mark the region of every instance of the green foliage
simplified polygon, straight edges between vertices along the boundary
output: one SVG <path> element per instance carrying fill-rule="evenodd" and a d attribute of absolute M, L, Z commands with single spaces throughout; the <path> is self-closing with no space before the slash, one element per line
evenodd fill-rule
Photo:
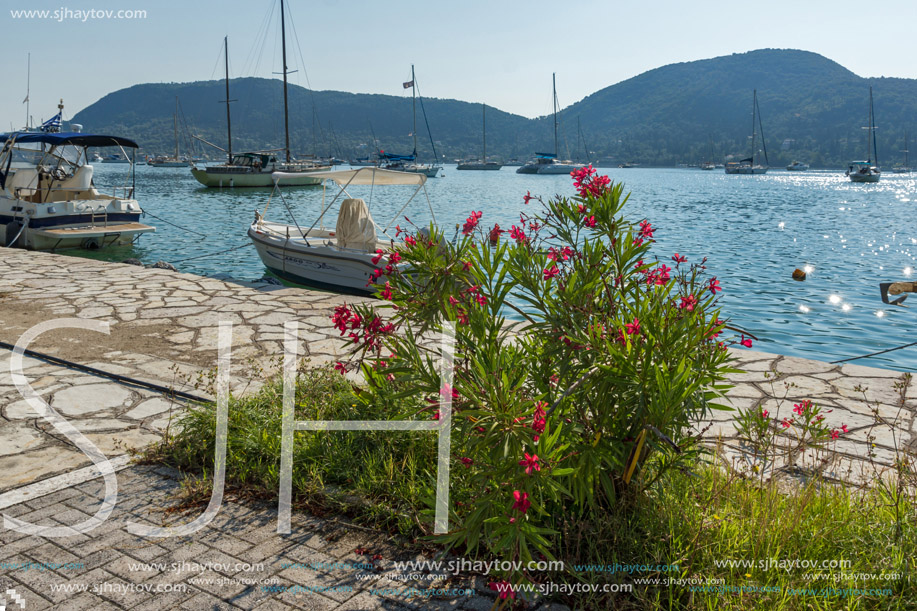
<path fill-rule="evenodd" d="M 717 306 L 718 281 L 704 277 L 703 264 L 650 264 L 653 229 L 649 222 L 631 223 L 621 213 L 626 200 L 622 185 L 612 185 L 588 167 L 574 177 L 579 196 L 549 200 L 541 212 L 524 216 L 504 240 L 478 226 L 481 213 L 473 212 L 464 226 L 462 239 L 452 245 L 434 228 L 406 236 L 404 244 L 378 256 L 379 295 L 391 301 L 392 316 L 384 323 L 378 305 L 339 306 L 334 318 L 336 326 L 355 343 L 355 358 L 341 369 L 360 366 L 369 388 L 360 396 L 365 406 L 389 405 L 392 418 L 440 418 L 441 396 L 451 400 L 454 467 L 452 485 L 456 499 L 473 498 L 475 502 L 452 507 L 452 530 L 440 542 L 514 561 L 528 561 L 539 555 L 552 558 L 559 520 L 614 510 L 654 484 L 669 468 L 690 466 L 700 451 L 691 430 L 728 387 L 723 382 L 730 357 L 723 342 L 716 339 L 723 329 Z M 437 338 L 447 321 L 456 321 L 454 382 L 451 387 L 441 381 L 437 346 L 423 341 Z M 504 315 L 512 309 L 525 321 L 510 325 Z M 514 582 L 530 578 L 519 572 L 505 575 Z"/>

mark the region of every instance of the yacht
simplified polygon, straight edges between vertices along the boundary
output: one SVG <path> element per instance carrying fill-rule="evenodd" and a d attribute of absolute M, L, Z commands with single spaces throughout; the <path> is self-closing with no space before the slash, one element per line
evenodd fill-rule
<path fill-rule="evenodd" d="M 224 37 L 225 81 L 227 124 L 227 161 L 223 164 L 203 166 L 191 165 L 191 172 L 195 179 L 206 187 L 270 187 L 275 185 L 275 179 L 272 175 L 276 172 L 291 173 L 311 173 L 330 170 L 332 166 L 322 164 L 312 160 L 298 161 L 291 158 L 289 135 L 289 120 L 287 90 L 287 77 L 288 73 L 286 59 L 284 1 L 280 1 L 282 41 L 284 119 L 285 145 L 283 149 L 285 161 L 279 161 L 277 156 L 271 152 L 252 151 L 233 155 L 231 129 L 228 58 L 228 37 Z M 321 184 L 321 179 L 312 177 L 293 176 L 280 178 L 285 186 L 304 186 Z"/>
<path fill-rule="evenodd" d="M 752 132 L 751 139 L 751 157 L 735 162 L 727 162 L 725 165 L 725 173 L 732 175 L 742 175 L 765 174 L 768 169 L 767 165 L 762 166 L 755 161 L 756 151 L 757 128 L 761 130 L 761 141 L 766 164 L 768 163 L 762 123 L 756 95 L 756 89 L 753 94 Z"/>
<path fill-rule="evenodd" d="M 378 155 L 380 168 L 392 171 L 422 174 L 427 177 L 438 177 L 442 166 L 435 164 L 426 164 L 417 162 L 417 134 L 416 111 L 416 80 L 413 64 L 411 68 L 412 73 L 410 81 L 403 83 L 403 87 L 412 89 L 413 142 L 414 146 L 413 152 L 409 155 L 398 155 L 390 154 L 380 151 Z M 435 159 L 437 158 L 432 136 L 430 134 L 431 145 Z"/>
<path fill-rule="evenodd" d="M 552 75 L 553 97 L 554 153 L 535 153 L 535 158 L 517 169 L 515 173 L 526 174 L 539 174 L 543 175 L 558 174 L 569 174 L 574 171 L 583 167 L 585 164 L 578 164 L 568 160 L 563 161 L 557 160 L 558 142 L 557 128 L 558 124 L 557 115 L 558 105 L 556 91 L 556 73 Z"/>
<path fill-rule="evenodd" d="M 492 161 L 487 161 L 486 156 L 486 104 L 482 104 L 482 155 L 481 159 L 461 160 L 457 165 L 457 170 L 487 170 L 496 171 L 502 169 L 502 164 Z"/>
<path fill-rule="evenodd" d="M 809 165 L 798 161 L 793 161 L 790 165 L 786 166 L 786 171 L 806 171 L 809 169 Z"/>
<path fill-rule="evenodd" d="M 869 106 L 867 132 L 867 160 L 863 161 L 854 161 L 849 164 L 846 174 L 851 182 L 862 183 L 876 183 L 880 180 L 881 172 L 877 166 L 877 159 L 875 135 L 875 128 L 873 104 L 872 89 L 870 86 L 869 93 Z"/>
<path fill-rule="evenodd" d="M 0 135 L 4 143 L 0 158 L 0 239 L 2 246 L 48 251 L 54 251 L 77 248 L 95 250 L 114 245 L 132 244 L 142 234 L 155 231 L 154 227 L 139 223 L 143 211 L 134 197 L 132 181 L 126 180 L 123 187 L 114 187 L 109 194 L 100 193 L 93 184 L 93 167 L 89 162 L 88 148 L 108 146 L 135 149 L 139 146 L 133 141 L 122 137 L 71 132 L 13 132 Z M 132 178 L 133 164 L 127 178 Z"/>

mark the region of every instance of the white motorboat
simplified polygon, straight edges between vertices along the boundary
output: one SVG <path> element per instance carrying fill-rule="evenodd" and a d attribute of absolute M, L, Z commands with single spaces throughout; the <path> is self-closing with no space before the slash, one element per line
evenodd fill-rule
<path fill-rule="evenodd" d="M 767 166 L 768 162 L 766 148 L 763 131 L 763 126 L 757 101 L 756 90 L 753 90 L 753 99 L 752 127 L 751 146 L 751 157 L 735 162 L 727 162 L 725 165 L 725 173 L 732 175 L 744 175 L 765 174 L 769 168 Z M 765 165 L 758 164 L 755 159 L 757 151 L 756 147 L 757 133 L 758 128 L 761 130 L 761 139 L 763 151 L 765 159 Z"/>
<path fill-rule="evenodd" d="M 133 196 L 133 165 L 123 186 L 114 188 L 111 194 L 101 194 L 93 185 L 93 166 L 88 163 L 88 147 L 119 146 L 127 159 L 124 147 L 135 149 L 139 146 L 134 141 L 120 137 L 69 132 L 14 132 L 0 136 L 4 143 L 0 158 L 0 246 L 52 251 L 74 248 L 94 250 L 117 244 L 131 244 L 142 234 L 156 230 L 152 227 L 139 222 L 143 211 Z"/>
<path fill-rule="evenodd" d="M 870 86 L 869 93 L 869 100 L 868 125 L 863 128 L 867 130 L 867 161 L 854 161 L 849 164 L 846 174 L 851 182 L 860 183 L 877 183 L 881 176 L 881 172 L 878 168 L 875 132 L 875 126 L 873 104 L 872 89 Z"/>
<path fill-rule="evenodd" d="M 517 169 L 515 173 L 526 174 L 537 174 L 544 175 L 569 174 L 574 171 L 583 167 L 585 164 L 578 164 L 571 161 L 561 161 L 557 159 L 558 143 L 558 121 L 557 117 L 558 105 L 556 90 L 556 75 L 552 74 L 553 97 L 554 153 L 535 153 L 535 158 Z"/>
<path fill-rule="evenodd" d="M 786 171 L 806 171 L 809 169 L 809 165 L 798 161 L 793 161 L 790 165 L 786 166 Z"/>
<path fill-rule="evenodd" d="M 421 190 L 425 190 L 426 175 L 400 172 L 371 167 L 357 169 L 310 173 L 309 177 L 333 183 L 341 188 L 326 206 L 324 193 L 321 210 L 311 226 L 306 227 L 294 221 L 293 225 L 267 221 L 258 213 L 248 232 L 264 265 L 279 278 L 294 283 L 343 293 L 367 295 L 373 294 L 373 271 L 388 264 L 388 258 L 380 255 L 375 251 L 388 249 L 399 243 L 386 232 Z M 417 187 L 385 228 L 376 224 L 365 201 L 351 196 L 346 190 L 352 186 L 371 186 L 370 194 L 376 186 L 408 185 Z M 340 206 L 334 229 L 325 226 L 325 216 L 340 198 Z M 279 172 L 274 174 L 278 185 L 291 176 Z M 427 196 L 427 204 L 434 219 L 432 207 Z"/>

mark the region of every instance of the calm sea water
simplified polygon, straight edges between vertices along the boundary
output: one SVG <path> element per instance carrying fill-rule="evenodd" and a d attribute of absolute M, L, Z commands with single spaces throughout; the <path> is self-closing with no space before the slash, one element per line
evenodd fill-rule
<path fill-rule="evenodd" d="M 917 339 L 917 310 L 881 304 L 878 282 L 912 279 L 912 268 L 917 270 L 917 175 L 884 174 L 879 184 L 854 185 L 840 171 L 793 173 L 773 170 L 764 176 L 728 176 L 721 170 L 615 168 L 601 170 L 632 193 L 627 209 L 634 219 L 647 217 L 657 229 L 655 253 L 665 261 L 676 251 L 693 261 L 708 256 L 708 269 L 723 285 L 723 309 L 733 322 L 760 338 L 754 349 L 830 361 L 885 349 Z M 217 256 L 188 259 L 249 243 L 245 233 L 256 212 L 269 204 L 270 190 L 202 189 L 185 168 L 137 167 L 137 199 L 153 216 L 145 220 L 158 228 L 156 234 L 143 236 L 136 247 L 91 255 L 115 261 L 134 256 L 148 263 L 164 259 L 183 271 L 205 275 L 228 275 L 241 280 L 261 279 L 265 271 L 252 246 Z M 534 195 L 574 194 L 570 177 L 518 175 L 512 167 L 496 172 L 459 172 L 447 164 L 443 177 L 427 181 L 427 192 L 440 227 L 463 222 L 471 210 L 483 210 L 482 224 L 511 226 L 524 207 L 522 197 L 528 190 Z M 284 190 L 290 212 L 277 197 L 270 201 L 266 219 L 289 222 L 291 212 L 302 227 L 317 221 L 323 189 L 306 187 Z M 385 227 L 410 194 L 410 187 L 353 187 L 349 192 L 370 202 L 375 221 Z M 917 346 L 857 363 L 908 371 L 917 370 Z M 101 187 L 122 183 L 126 166 L 96 164 L 96 183 Z M 419 225 L 429 222 L 430 212 L 422 193 L 403 212 Z M 791 280 L 794 268 L 813 268 L 805 283 Z M 909 299 L 917 307 L 917 294 Z"/>

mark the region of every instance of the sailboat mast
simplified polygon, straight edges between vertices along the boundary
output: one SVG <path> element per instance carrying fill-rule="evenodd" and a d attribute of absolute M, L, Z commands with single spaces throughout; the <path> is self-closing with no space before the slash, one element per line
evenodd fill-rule
<path fill-rule="evenodd" d="M 482 161 L 486 163 L 486 104 L 482 104 L 482 132 L 483 152 L 483 156 Z"/>
<path fill-rule="evenodd" d="M 178 96 L 176 96 L 175 101 L 175 110 L 173 116 L 173 125 L 175 145 L 174 148 L 174 158 L 177 160 L 179 156 L 178 130 L 177 128 L 178 106 Z"/>
<path fill-rule="evenodd" d="M 873 102 L 872 89 L 870 86 L 870 133 L 872 141 L 873 153 L 872 157 L 870 158 L 870 162 L 874 156 L 874 162 L 877 167 L 878 164 L 876 141 L 874 119 L 874 111 Z"/>
<path fill-rule="evenodd" d="M 413 127 L 412 131 L 414 142 L 413 154 L 416 156 L 417 152 L 417 144 L 416 111 L 416 87 L 414 70 L 414 66 L 412 63 L 412 75 L 411 79 L 412 97 L 412 105 Z"/>
<path fill-rule="evenodd" d="M 27 62 L 27 95 L 25 99 L 26 107 L 26 123 L 25 121 L 26 130 L 28 130 L 30 125 L 29 117 L 30 117 L 29 111 L 30 103 L 30 54 L 29 52 Z"/>
<path fill-rule="evenodd" d="M 287 70 L 286 48 L 285 41 L 285 21 L 284 0 L 280 0 L 281 16 L 282 52 L 283 87 L 284 103 L 285 148 L 285 156 L 288 164 L 291 160 L 289 138 L 288 97 Z"/>
<path fill-rule="evenodd" d="M 232 164 L 232 150 L 230 105 L 229 82 L 228 53 L 228 35 L 224 39 L 225 71 L 226 106 L 227 124 L 227 146 L 228 164 Z"/>
<path fill-rule="evenodd" d="M 756 98 L 756 88 L 753 92 L 753 105 L 752 128 L 752 138 L 751 163 L 753 168 L 755 164 L 754 157 L 755 159 L 756 139 L 756 109 L 757 105 Z"/>
<path fill-rule="evenodd" d="M 556 73 L 552 73 L 553 112 L 554 128 L 554 154 L 556 158 L 558 151 L 557 128 L 557 108 L 556 85 Z"/>

